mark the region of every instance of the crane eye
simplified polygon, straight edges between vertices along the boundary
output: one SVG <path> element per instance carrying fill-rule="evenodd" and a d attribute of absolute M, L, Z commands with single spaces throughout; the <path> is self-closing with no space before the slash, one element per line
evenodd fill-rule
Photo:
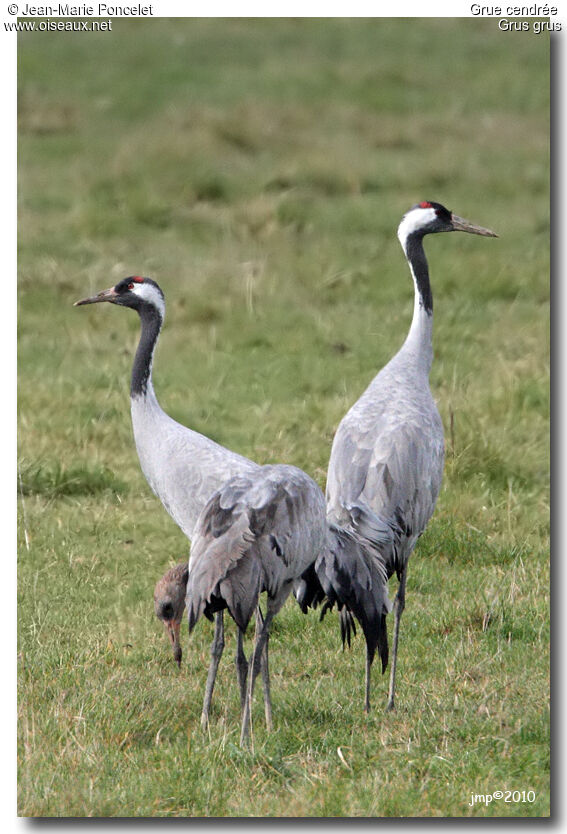
<path fill-rule="evenodd" d="M 127 289 L 129 290 L 133 290 L 134 288 L 134 283 L 132 282 L 131 281 L 128 285 Z"/>

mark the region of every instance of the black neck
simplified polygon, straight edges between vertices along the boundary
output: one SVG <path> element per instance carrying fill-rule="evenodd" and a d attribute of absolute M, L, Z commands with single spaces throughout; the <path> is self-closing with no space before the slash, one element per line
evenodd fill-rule
<path fill-rule="evenodd" d="M 420 298 L 420 304 L 428 314 L 432 315 L 433 309 L 433 301 L 429 276 L 428 265 L 423 246 L 423 235 L 417 234 L 412 234 L 407 238 L 406 245 L 406 256 L 410 264 Z"/>
<path fill-rule="evenodd" d="M 162 317 L 156 308 L 152 305 L 144 305 L 139 310 L 141 325 L 141 334 L 133 365 L 130 391 L 131 397 L 145 396 L 151 375 L 153 355 L 162 324 Z"/>

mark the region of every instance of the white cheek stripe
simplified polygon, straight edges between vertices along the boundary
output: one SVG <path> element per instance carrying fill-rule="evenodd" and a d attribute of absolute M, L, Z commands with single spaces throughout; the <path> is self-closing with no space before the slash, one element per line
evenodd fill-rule
<path fill-rule="evenodd" d="M 436 219 L 435 208 L 422 208 L 418 207 L 405 214 L 398 228 L 398 237 L 402 245 L 411 234 L 428 225 Z"/>
<path fill-rule="evenodd" d="M 165 306 L 163 298 L 157 289 L 153 285 L 145 283 L 135 283 L 132 292 L 157 308 L 163 319 L 165 312 Z"/>

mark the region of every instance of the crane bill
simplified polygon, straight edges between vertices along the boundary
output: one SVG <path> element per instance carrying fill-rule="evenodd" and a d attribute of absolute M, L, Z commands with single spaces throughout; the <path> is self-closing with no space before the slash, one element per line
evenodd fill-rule
<path fill-rule="evenodd" d="M 168 633 L 172 647 L 174 658 L 179 667 L 181 666 L 182 652 L 180 644 L 180 622 L 171 620 L 165 623 L 164 624 Z"/>
<path fill-rule="evenodd" d="M 112 301 L 116 298 L 117 294 L 113 286 L 111 288 L 101 291 L 97 295 L 80 300 L 75 302 L 73 306 L 79 306 L 96 303 L 108 301 Z"/>
<path fill-rule="evenodd" d="M 458 216 L 453 214 L 451 218 L 453 229 L 455 231 L 461 231 L 483 236 L 498 237 L 497 234 L 486 228 L 474 224 Z"/>

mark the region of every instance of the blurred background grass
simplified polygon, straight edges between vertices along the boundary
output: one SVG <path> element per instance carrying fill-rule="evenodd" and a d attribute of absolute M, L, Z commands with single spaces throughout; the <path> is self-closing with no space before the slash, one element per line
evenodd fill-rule
<path fill-rule="evenodd" d="M 20 815 L 292 815 L 303 816 L 544 815 L 548 813 L 548 532 L 549 38 L 525 33 L 501 33 L 493 21 L 372 19 L 156 19 L 150 22 L 114 20 L 112 34 L 27 33 L 19 39 L 19 225 L 20 687 Z M 363 640 L 343 656 L 335 619 L 304 618 L 289 601 L 275 626 L 272 653 L 275 732 L 267 737 L 257 705 L 255 754 L 238 750 L 238 709 L 233 665 L 225 660 L 218 684 L 210 738 L 200 736 L 198 722 L 211 630 L 204 623 L 186 646 L 186 662 L 179 676 L 152 611 L 151 594 L 155 579 L 188 548 L 141 475 L 131 435 L 128 402 L 129 374 L 139 326 L 135 316 L 112 308 L 73 311 L 72 301 L 134 273 L 150 275 L 164 288 L 169 309 L 156 361 L 156 391 L 171 416 L 259 462 L 294 462 L 323 484 L 333 432 L 344 413 L 402 342 L 411 318 L 414 290 L 394 231 L 403 212 L 420 199 L 434 199 L 501 234 L 497 242 L 453 234 L 427 240 L 435 301 L 435 361 L 430 379 L 446 428 L 447 464 L 437 511 L 412 560 L 401 637 L 398 711 L 384 716 L 385 684 L 375 669 L 374 713 L 362 716 Z M 471 792 L 534 788 L 537 802 L 468 807 Z"/>

